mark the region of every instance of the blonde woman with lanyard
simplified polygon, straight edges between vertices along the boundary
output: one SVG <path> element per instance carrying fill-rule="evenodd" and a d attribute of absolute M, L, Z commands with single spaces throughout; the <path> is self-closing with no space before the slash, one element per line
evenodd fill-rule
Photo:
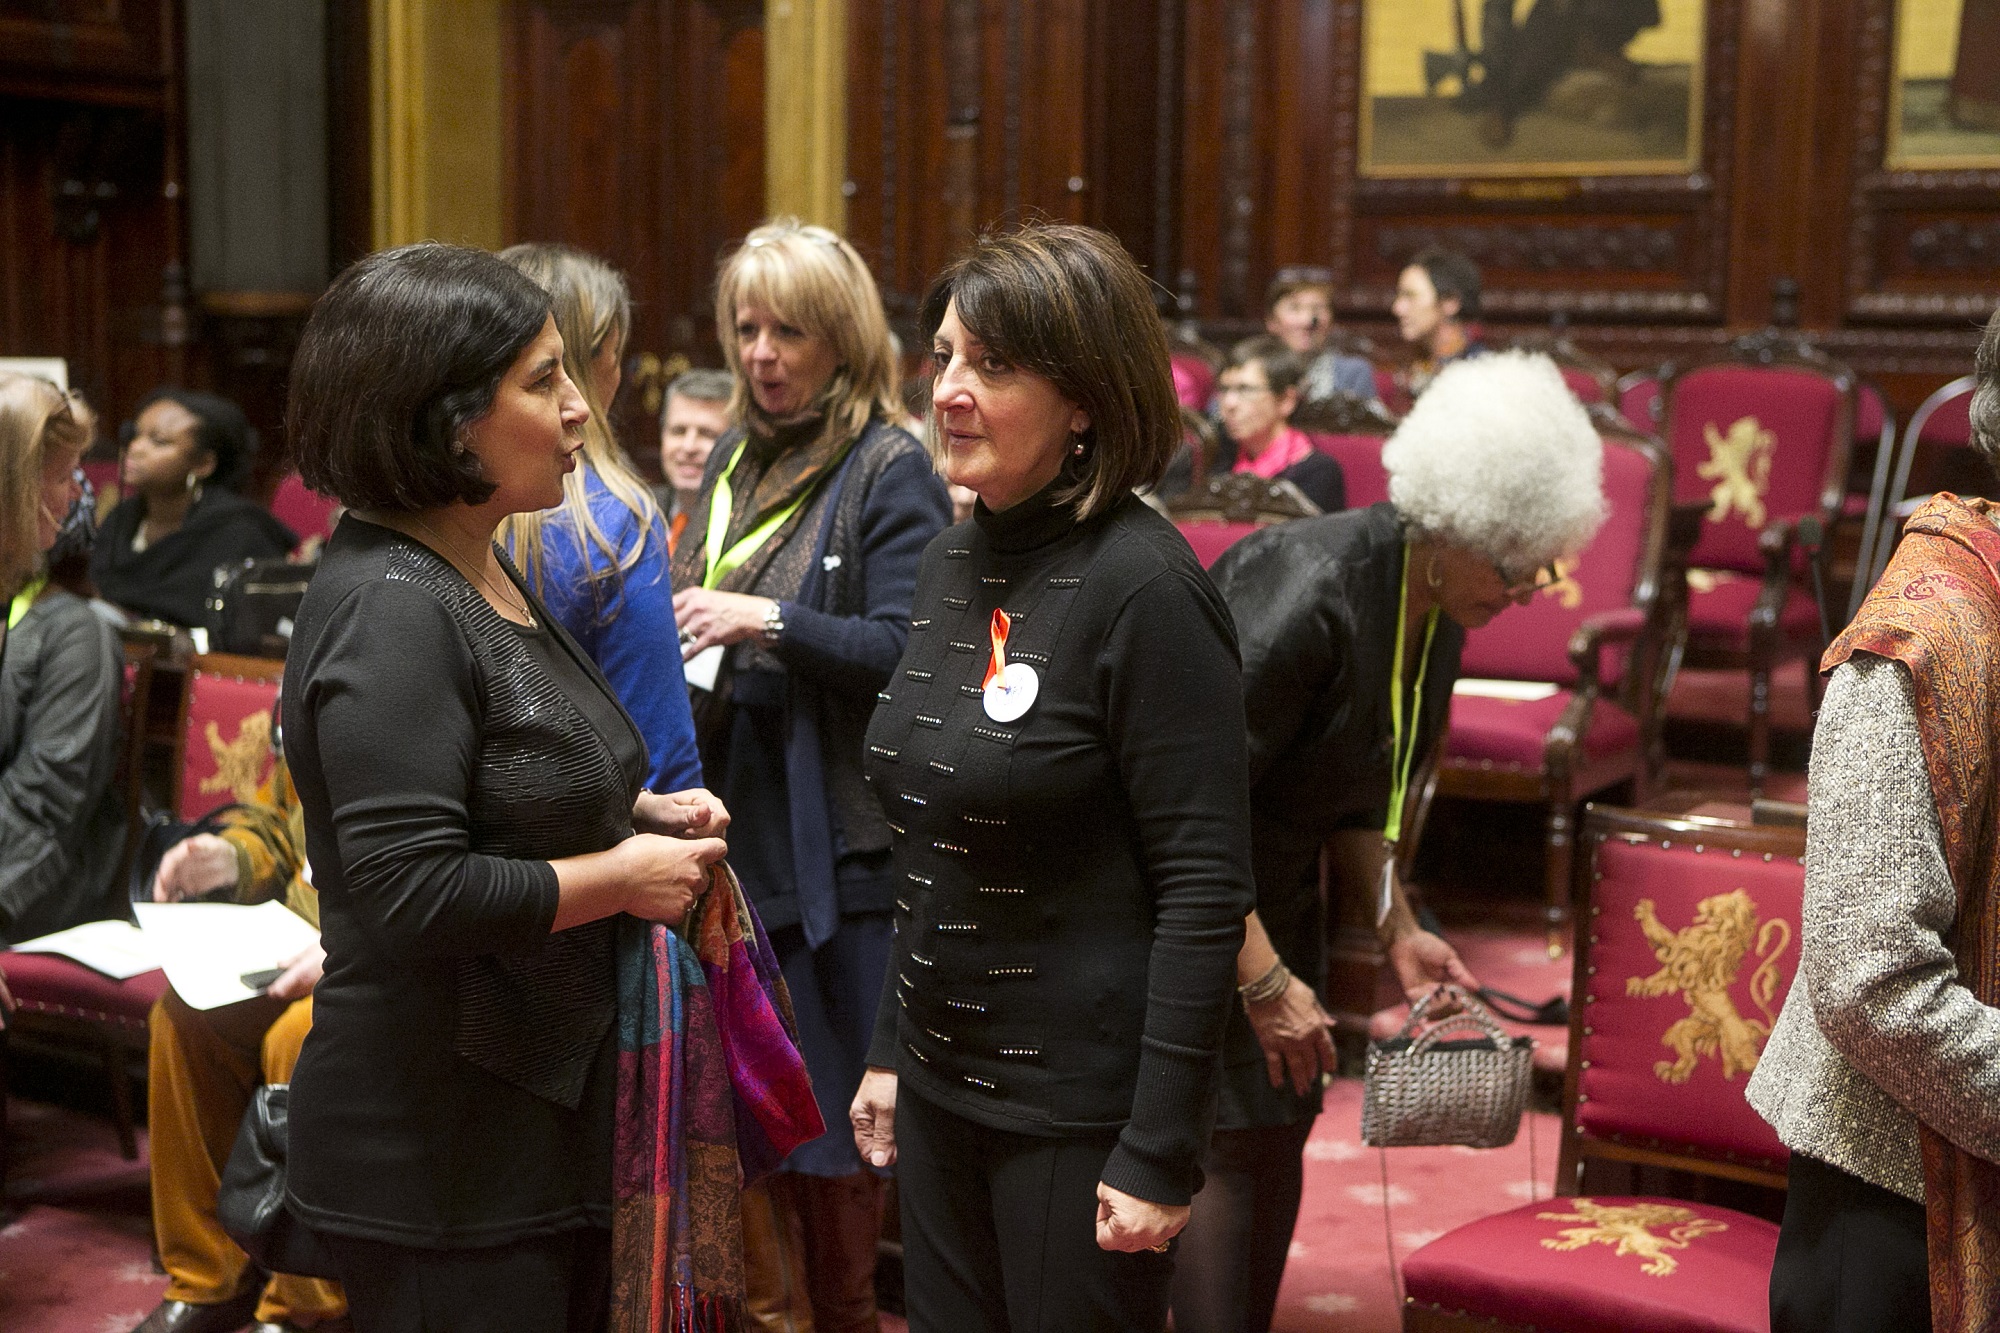
<path fill-rule="evenodd" d="M 1477 985 L 1449 943 L 1419 927 L 1393 871 L 1413 770 L 1446 725 L 1464 634 L 1532 596 L 1553 560 L 1580 550 L 1602 521 L 1601 446 L 1596 432 L 1548 359 L 1509 353 L 1447 366 L 1384 448 L 1391 500 L 1373 507 L 1268 528 L 1227 551 L 1210 572 L 1236 620 L 1243 655 L 1252 791 L 1252 845 L 1258 899 L 1237 964 L 1240 1003 L 1227 1032 L 1218 1125 L 1203 1165 L 1207 1181 L 1182 1239 L 1172 1302 L 1178 1333 L 1267 1329 L 1299 1205 L 1302 1151 L 1335 1057 L 1316 991 L 1322 964 L 1317 872 L 1322 844 L 1333 843 L 1340 892 L 1371 894 L 1379 932 L 1400 985 L 1415 999 L 1440 981 Z"/>
<path fill-rule="evenodd" d="M 747 1196 L 744 1211 L 753 1313 L 782 1327 L 802 1231 L 805 1285 L 818 1333 L 875 1328 L 873 1281 L 881 1182 L 863 1167 L 846 1126 L 888 960 L 895 900 L 888 820 L 860 774 L 865 728 L 909 637 L 911 598 L 922 548 L 950 522 L 950 503 L 920 443 L 905 430 L 894 356 L 877 288 L 860 256 L 833 232 L 783 219 L 758 228 L 722 264 L 717 288 L 717 332 L 736 385 L 730 416 L 742 424 L 718 441 L 674 560 L 675 608 L 693 685 L 703 773 L 735 817 L 731 861 L 769 932 L 793 995 L 801 1043 L 827 1125 L 839 1127 L 793 1153 L 767 1192 Z"/>

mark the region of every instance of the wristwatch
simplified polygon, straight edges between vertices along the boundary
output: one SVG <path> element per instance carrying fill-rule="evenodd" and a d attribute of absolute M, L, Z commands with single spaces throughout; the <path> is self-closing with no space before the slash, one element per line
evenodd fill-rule
<path fill-rule="evenodd" d="M 761 642 L 767 647 L 776 645 L 785 629 L 781 605 L 777 600 L 772 599 L 766 611 L 760 633 Z"/>

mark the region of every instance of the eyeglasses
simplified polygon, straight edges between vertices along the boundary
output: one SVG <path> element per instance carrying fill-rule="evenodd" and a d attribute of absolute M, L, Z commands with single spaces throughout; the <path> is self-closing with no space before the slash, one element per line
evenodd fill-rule
<path fill-rule="evenodd" d="M 1547 564 L 1522 577 L 1510 580 L 1506 571 L 1496 563 L 1493 568 L 1505 586 L 1504 593 L 1511 601 L 1524 602 L 1539 592 L 1559 583 L 1562 578 L 1562 572 L 1554 561 Z"/>
<path fill-rule="evenodd" d="M 754 235 L 745 240 L 745 248 L 754 249 L 779 243 L 792 237 L 798 237 L 838 250 L 842 249 L 841 239 L 831 230 L 814 223 L 793 228 L 787 228 L 773 235 Z"/>

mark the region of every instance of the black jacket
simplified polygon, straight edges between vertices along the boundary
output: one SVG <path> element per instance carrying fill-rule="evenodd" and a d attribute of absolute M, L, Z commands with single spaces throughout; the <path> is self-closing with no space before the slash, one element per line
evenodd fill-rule
<path fill-rule="evenodd" d="M 101 597 L 135 615 L 191 627 L 209 624 L 206 602 L 213 589 L 215 570 L 247 559 L 285 557 L 299 539 L 264 508 L 220 486 L 210 486 L 189 510 L 180 529 L 137 553 L 130 546 L 144 517 L 145 501 L 135 496 L 123 500 L 107 517 L 93 548 L 90 573 Z"/>
<path fill-rule="evenodd" d="M 1269 526 L 1232 545 L 1209 571 L 1235 619 L 1242 656 L 1250 757 L 1252 853 L 1259 915 L 1283 961 L 1297 974 L 1316 981 L 1321 971 L 1323 929 L 1317 874 L 1320 845 L 1337 829 L 1384 827 L 1390 790 L 1390 685 L 1404 549 L 1401 522 L 1392 504 Z M 1292 1123 L 1318 1106 L 1317 1089 L 1306 1100 L 1270 1089 L 1259 1047 L 1240 1011 L 1234 1010 L 1226 1037 L 1219 1128 Z M 1445 727 L 1464 640 L 1462 627 L 1440 615 L 1427 669 L 1418 733 L 1419 763 Z M 1407 653 L 1421 649 L 1423 625 L 1409 625 Z"/>

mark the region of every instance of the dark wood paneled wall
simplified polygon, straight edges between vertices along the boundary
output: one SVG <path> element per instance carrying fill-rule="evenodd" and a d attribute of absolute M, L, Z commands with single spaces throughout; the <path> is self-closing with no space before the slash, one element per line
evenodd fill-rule
<path fill-rule="evenodd" d="M 764 75 L 762 5 L 752 0 L 524 0 L 514 7 L 506 79 L 510 241 L 561 241 L 600 255 L 627 273 L 635 298 L 633 351 L 666 358 L 679 353 L 702 365 L 716 363 L 711 290 L 718 252 L 757 223 L 763 214 Z"/>
<path fill-rule="evenodd" d="M 1108 225 L 1192 315 L 1223 337 L 1256 323 L 1268 278 L 1283 264 L 1321 264 L 1335 271 L 1341 314 L 1352 326 L 1393 342 L 1386 309 L 1399 265 L 1424 244 L 1445 243 L 1473 254 L 1488 275 L 1488 325 L 1504 335 L 1566 316 L 1574 338 L 1624 370 L 1696 354 L 1773 317 L 1773 283 L 1796 281 L 1800 323 L 1907 409 L 1940 380 L 1962 372 L 2000 284 L 2000 172 L 1887 172 L 1882 166 L 1895 0 L 1711 0 L 1707 8 L 1701 159 L 1685 176 L 1389 181 L 1358 176 L 1361 0 L 885 0 L 850 11 L 850 233 L 877 264 L 894 311 L 907 312 L 935 269 L 978 227 L 1031 213 Z"/>
<path fill-rule="evenodd" d="M 113 423 L 154 384 L 186 376 L 191 330 L 186 288 L 178 181 L 176 7 L 170 0 L 129 0 L 121 5 L 0 0 L 0 354 L 63 356 L 70 362 L 72 381 Z"/>
<path fill-rule="evenodd" d="M 893 316 L 908 317 L 933 274 L 982 227 L 1026 216 L 1091 223 L 1113 230 L 1166 287 L 1172 285 L 1178 267 L 1183 0 L 883 0 L 849 8 L 848 233 L 874 266 Z"/>

